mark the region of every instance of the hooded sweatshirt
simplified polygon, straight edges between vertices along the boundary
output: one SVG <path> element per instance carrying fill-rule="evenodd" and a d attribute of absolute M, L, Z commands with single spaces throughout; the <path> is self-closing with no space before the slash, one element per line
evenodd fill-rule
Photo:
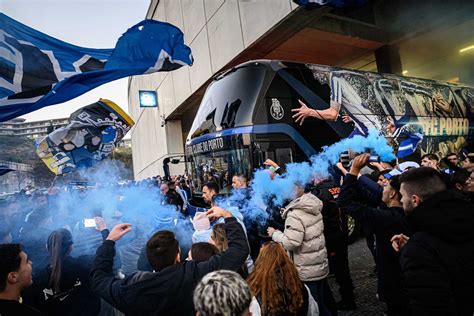
<path fill-rule="evenodd" d="M 409 306 L 413 315 L 472 315 L 474 311 L 474 205 L 448 191 L 443 191 L 436 194 L 416 207 L 408 218 L 410 228 L 413 234 L 402 251 L 400 262 L 404 279 L 404 286 L 407 291 L 409 299 Z"/>
<path fill-rule="evenodd" d="M 213 256 L 209 260 L 200 262 L 192 261 L 185 261 L 167 267 L 157 272 L 136 272 L 122 280 L 115 278 L 112 272 L 112 266 L 115 253 L 115 243 L 107 239 L 97 250 L 96 257 L 91 270 L 90 281 L 92 290 L 113 306 L 127 315 L 195 315 L 193 300 L 193 290 L 202 277 L 208 273 L 217 270 L 224 269 L 236 271 L 242 266 L 249 252 L 247 243 L 243 229 L 234 217 L 225 219 L 225 227 L 230 247 L 225 251 Z"/>
<path fill-rule="evenodd" d="M 310 193 L 306 193 L 291 202 L 282 212 L 282 216 L 285 221 L 285 227 L 284 232 L 279 231 L 275 231 L 272 236 L 273 241 L 281 243 L 284 248 L 290 252 L 290 256 L 293 260 L 302 281 L 317 281 L 325 278 L 328 274 L 328 264 L 327 253 L 325 245 L 323 218 L 321 212 L 323 204 L 320 199 Z"/>

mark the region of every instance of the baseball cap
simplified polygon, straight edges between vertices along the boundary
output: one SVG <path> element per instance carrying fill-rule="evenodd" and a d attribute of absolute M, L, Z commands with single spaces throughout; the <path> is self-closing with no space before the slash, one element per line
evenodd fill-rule
<path fill-rule="evenodd" d="M 418 168 L 421 166 L 417 163 L 412 161 L 405 161 L 407 162 L 400 163 L 398 167 L 403 173 L 409 169 L 414 168 Z"/>
<path fill-rule="evenodd" d="M 412 168 L 418 168 L 421 166 L 417 163 L 412 161 L 405 161 L 407 162 L 400 163 L 397 168 L 393 169 L 393 170 L 386 174 L 385 173 L 385 178 L 388 179 L 389 179 L 394 176 L 399 175 L 400 175 L 404 172 Z"/>

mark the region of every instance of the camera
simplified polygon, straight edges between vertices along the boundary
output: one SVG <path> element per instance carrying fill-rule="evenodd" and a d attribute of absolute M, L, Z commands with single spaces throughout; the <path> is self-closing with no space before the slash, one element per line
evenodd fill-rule
<path fill-rule="evenodd" d="M 342 164 L 344 168 L 350 168 L 351 163 L 351 159 L 350 155 L 348 151 L 344 151 L 346 152 L 341 153 L 339 159 L 339 160 Z"/>

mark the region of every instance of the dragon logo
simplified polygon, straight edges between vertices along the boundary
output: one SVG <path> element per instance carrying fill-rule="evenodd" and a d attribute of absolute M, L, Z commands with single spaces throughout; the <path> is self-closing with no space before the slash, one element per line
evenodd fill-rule
<path fill-rule="evenodd" d="M 270 113 L 272 117 L 276 120 L 280 120 L 283 118 L 284 114 L 284 110 L 280 103 L 278 99 L 274 98 L 272 98 L 272 104 L 270 108 Z"/>

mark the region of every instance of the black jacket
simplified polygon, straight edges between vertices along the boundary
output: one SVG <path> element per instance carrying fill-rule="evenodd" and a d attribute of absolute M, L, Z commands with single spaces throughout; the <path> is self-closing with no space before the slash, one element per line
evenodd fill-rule
<path fill-rule="evenodd" d="M 62 267 L 62 275 L 60 283 L 61 293 L 55 293 L 50 285 L 50 281 L 51 270 L 49 266 L 42 269 L 34 279 L 32 287 L 28 288 L 23 295 L 25 302 L 48 315 L 97 315 L 100 310 L 100 297 L 91 292 L 89 286 L 89 273 L 93 257 L 89 256 L 82 256 L 77 258 L 67 257 L 63 260 Z"/>
<path fill-rule="evenodd" d="M 5 316 L 19 316 L 17 315 L 26 316 L 40 316 L 44 315 L 37 310 L 31 307 L 26 304 L 19 303 L 18 301 L 14 300 L 6 300 L 0 299 L 0 315 Z"/>
<path fill-rule="evenodd" d="M 347 228 L 347 214 L 341 212 L 336 200 L 340 192 L 340 188 L 334 180 L 325 180 L 313 188 L 312 187 L 311 193 L 320 199 L 323 203 L 323 208 L 321 212 L 323 217 L 324 227 L 324 234 L 326 243 L 326 247 L 329 253 L 336 251 L 337 247 L 341 242 L 347 244 L 348 231 Z"/>
<path fill-rule="evenodd" d="M 460 198 L 451 192 L 444 191 L 436 194 L 416 207 L 408 218 L 413 234 L 403 249 L 400 259 L 405 285 L 409 298 L 409 306 L 413 315 L 472 315 L 474 311 L 474 205 Z"/>
<path fill-rule="evenodd" d="M 370 179 L 367 175 L 361 175 L 357 180 L 359 187 L 359 192 L 366 202 L 368 206 L 376 207 L 381 206 L 382 198 L 383 188 L 374 181 Z"/>
<path fill-rule="evenodd" d="M 364 222 L 369 228 L 375 232 L 376 242 L 376 252 L 378 283 L 378 292 L 380 299 L 388 304 L 400 306 L 406 305 L 407 299 L 402 290 L 401 275 L 401 271 L 399 263 L 399 255 L 393 249 L 390 241 L 393 235 L 402 233 L 408 236 L 408 224 L 403 209 L 399 207 L 394 207 L 385 209 L 370 207 L 357 201 L 358 187 L 357 177 L 347 173 L 338 198 L 338 204 L 343 211 L 347 212 L 355 219 Z"/>
<path fill-rule="evenodd" d="M 100 297 L 91 292 L 89 282 L 89 274 L 94 257 L 85 255 L 84 256 L 74 257 L 68 256 L 63 259 L 61 266 L 60 291 L 55 293 L 50 285 L 51 267 L 49 263 L 34 276 L 32 286 L 24 291 L 23 296 L 25 303 L 34 307 L 47 315 L 69 315 L 74 316 L 85 315 L 83 316 L 97 315 L 100 310 Z M 98 236 L 102 235 L 102 239 L 105 240 L 109 233 L 109 229 L 103 229 Z"/>
<path fill-rule="evenodd" d="M 201 278 L 208 273 L 216 270 L 223 269 L 237 271 L 245 261 L 249 252 L 248 246 L 244 231 L 235 218 L 229 218 L 224 221 L 229 244 L 229 248 L 225 251 L 212 257 L 207 261 L 202 262 L 186 261 L 170 266 L 158 272 L 138 272 L 131 275 L 122 280 L 114 278 L 112 271 L 113 258 L 115 254 L 115 242 L 108 240 L 104 241 L 103 245 L 98 248 L 90 276 L 92 289 L 113 306 L 128 315 L 194 315 L 193 290 Z"/>

